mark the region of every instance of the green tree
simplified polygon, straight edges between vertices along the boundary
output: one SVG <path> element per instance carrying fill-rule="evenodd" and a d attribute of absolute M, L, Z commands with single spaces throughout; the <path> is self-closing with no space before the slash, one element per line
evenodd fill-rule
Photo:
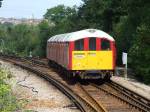
<path fill-rule="evenodd" d="M 40 49 L 36 49 L 39 50 L 39 54 L 37 55 L 44 57 L 46 57 L 46 51 L 47 41 L 50 36 L 50 26 L 48 22 L 48 21 L 45 20 L 43 21 L 38 25 L 39 29 L 39 37 L 40 43 L 38 47 Z"/>
<path fill-rule="evenodd" d="M 84 2 L 84 4 L 80 7 L 79 8 L 79 17 L 81 17 L 81 24 L 83 27 L 84 29 L 84 27 L 89 28 L 89 27 L 101 29 L 107 32 L 112 32 L 113 28 L 113 24 L 118 22 L 120 18 L 120 16 L 124 15 L 126 12 L 127 11 L 123 8 L 122 7 L 122 0 L 106 0 L 108 1 L 104 0 L 83 0 Z"/>
<path fill-rule="evenodd" d="M 28 25 L 24 24 L 14 25 L 8 25 L 4 24 L 6 25 L 0 25 L 0 38 L 4 41 L 5 45 L 4 48 L 5 46 L 5 52 L 10 53 L 18 53 L 19 55 L 28 56 L 30 51 L 34 52 L 35 55 L 36 52 L 35 51 L 37 46 L 39 43 L 39 35 L 38 37 L 39 28 L 36 26 Z M 2 43 L 1 44 L 2 46 Z"/>
<path fill-rule="evenodd" d="M 61 23 L 62 22 L 70 16 L 74 14 L 76 12 L 75 8 L 73 8 L 67 7 L 63 5 L 59 5 L 57 6 L 47 10 L 46 15 L 45 13 L 44 18 L 49 20 L 50 21 L 55 23 L 56 24 Z"/>
<path fill-rule="evenodd" d="M 150 84 L 150 65 L 149 61 L 150 59 L 149 55 L 150 51 L 150 36 L 149 38 L 150 32 L 150 12 L 150 2 L 147 0 L 140 0 L 136 1 L 132 0 L 129 2 L 128 0 L 128 4 L 127 4 L 129 12 L 129 16 L 128 18 L 132 23 L 133 27 L 135 31 L 132 35 L 133 41 L 132 39 L 132 44 L 129 50 L 130 60 L 129 65 L 130 63 L 130 67 L 131 67 L 135 70 L 136 74 L 136 75 L 138 79 Z"/>
<path fill-rule="evenodd" d="M 0 0 L 0 8 L 2 5 L 2 1 L 4 0 Z"/>
<path fill-rule="evenodd" d="M 150 36 L 149 38 L 150 32 L 150 23 L 149 25 L 145 24 L 142 24 L 141 26 L 137 28 L 137 35 L 138 37 L 134 42 L 133 46 L 131 47 L 129 52 L 130 56 L 130 66 L 135 69 L 136 76 L 139 80 L 144 81 L 146 83 L 150 84 L 150 56 L 149 57 L 150 51 Z"/>

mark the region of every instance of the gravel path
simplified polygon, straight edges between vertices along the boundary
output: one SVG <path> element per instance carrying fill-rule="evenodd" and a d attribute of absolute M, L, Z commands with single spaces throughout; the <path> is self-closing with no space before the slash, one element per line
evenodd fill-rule
<path fill-rule="evenodd" d="M 142 96 L 143 96 L 149 99 L 150 101 L 150 86 L 144 84 L 136 81 L 136 80 L 129 78 L 126 79 L 122 77 L 114 76 L 110 79 L 117 83 L 127 88 L 128 88 L 133 91 L 141 95 Z"/>
<path fill-rule="evenodd" d="M 48 82 L 43 79 L 32 73 L 10 64 L 2 61 L 0 60 L 1 65 L 0 67 L 7 70 L 8 71 L 10 71 L 13 76 L 9 82 L 12 86 L 12 90 L 15 95 L 16 95 L 18 99 L 26 99 L 28 100 L 28 104 L 26 105 L 24 109 L 27 110 L 31 110 L 39 112 L 79 112 L 79 110 L 72 104 L 68 98 L 57 89 Z"/>

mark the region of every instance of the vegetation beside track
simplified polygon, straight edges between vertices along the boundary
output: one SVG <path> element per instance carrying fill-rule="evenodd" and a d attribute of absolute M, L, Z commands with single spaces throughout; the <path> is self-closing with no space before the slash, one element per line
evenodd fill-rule
<path fill-rule="evenodd" d="M 129 55 L 128 61 L 130 68 L 134 69 L 136 76 L 136 78 L 145 83 L 150 84 L 150 55 L 149 57 L 150 51 L 150 36 L 149 38 L 150 32 L 150 2 L 147 0 L 137 0 L 139 1 L 131 0 L 83 0 L 83 4 L 78 7 L 67 7 L 63 5 L 60 5 L 47 10 L 46 15 L 45 13 L 44 18 L 48 20 L 43 20 L 40 24 L 36 26 L 23 24 L 17 25 L 13 25 L 8 23 L 0 24 L 0 39 L 1 44 L 0 49 L 8 53 L 12 53 L 24 56 L 29 56 L 30 52 L 32 52 L 32 55 L 46 57 L 46 47 L 47 39 L 52 36 L 57 34 L 75 31 L 87 28 L 95 28 L 100 29 L 106 32 L 111 34 L 115 39 L 117 44 L 117 65 L 121 65 L 122 62 L 121 59 L 122 52 L 127 52 Z"/>
<path fill-rule="evenodd" d="M 20 110 L 23 106 L 24 104 L 25 106 L 25 100 L 17 100 L 16 96 L 14 95 L 13 95 L 11 87 L 12 86 L 8 84 L 8 83 L 12 76 L 13 75 L 9 74 L 11 73 L 1 68 L 0 69 L 0 112 L 12 112 Z"/>

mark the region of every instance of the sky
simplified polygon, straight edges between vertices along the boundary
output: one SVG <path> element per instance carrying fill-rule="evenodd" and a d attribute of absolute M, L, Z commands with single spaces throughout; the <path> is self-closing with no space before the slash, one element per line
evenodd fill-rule
<path fill-rule="evenodd" d="M 46 13 L 47 9 L 51 8 L 60 4 L 63 4 L 67 6 L 72 6 L 76 5 L 79 6 L 83 3 L 82 2 L 81 0 L 3 0 L 2 5 L 2 7 L 0 9 L 0 17 L 11 18 L 9 17 L 20 18 L 42 18 L 45 13 Z"/>

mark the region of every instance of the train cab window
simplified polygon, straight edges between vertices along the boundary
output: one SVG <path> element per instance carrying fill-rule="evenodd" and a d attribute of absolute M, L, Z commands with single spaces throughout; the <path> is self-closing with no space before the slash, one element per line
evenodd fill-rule
<path fill-rule="evenodd" d="M 75 41 L 75 51 L 80 51 L 84 50 L 84 39 L 80 39 L 80 40 Z"/>
<path fill-rule="evenodd" d="M 102 39 L 101 42 L 101 50 L 110 50 L 110 41 L 106 40 L 107 39 Z"/>
<path fill-rule="evenodd" d="M 90 50 L 95 51 L 96 49 L 96 38 L 89 38 L 89 50 L 92 51 Z"/>

